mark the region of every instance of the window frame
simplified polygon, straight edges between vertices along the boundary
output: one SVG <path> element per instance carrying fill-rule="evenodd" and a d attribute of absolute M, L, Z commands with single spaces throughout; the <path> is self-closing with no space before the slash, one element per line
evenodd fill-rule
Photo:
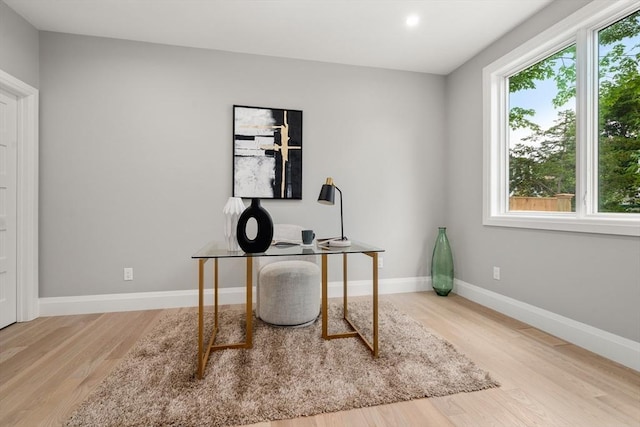
<path fill-rule="evenodd" d="M 601 213 L 597 211 L 598 195 L 598 59 L 597 32 L 639 9 L 638 3 L 631 0 L 612 2 L 595 0 L 566 18 L 487 66 L 483 70 L 483 225 L 620 235 L 640 236 L 640 214 L 630 213 Z M 576 47 L 576 212 L 509 211 L 508 184 L 509 180 L 508 77 L 575 43 Z"/>

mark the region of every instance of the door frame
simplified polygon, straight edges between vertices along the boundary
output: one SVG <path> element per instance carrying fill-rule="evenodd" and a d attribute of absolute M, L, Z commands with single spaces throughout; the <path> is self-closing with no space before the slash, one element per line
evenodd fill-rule
<path fill-rule="evenodd" d="M 39 155 L 39 118 L 38 114 L 39 96 L 38 90 L 0 69 L 0 88 L 16 96 L 17 100 L 17 178 L 16 199 L 17 219 L 16 251 L 17 267 L 16 271 L 17 293 L 17 322 L 31 321 L 39 316 L 38 226 L 38 197 Z"/>

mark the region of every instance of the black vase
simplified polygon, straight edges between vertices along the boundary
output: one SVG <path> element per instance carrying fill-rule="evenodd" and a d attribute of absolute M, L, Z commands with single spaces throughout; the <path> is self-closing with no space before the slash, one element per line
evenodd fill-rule
<path fill-rule="evenodd" d="M 254 198 L 248 208 L 244 210 L 238 220 L 237 229 L 237 240 L 239 245 L 245 253 L 258 253 L 265 252 L 271 244 L 273 236 L 273 223 L 270 215 L 260 204 L 260 199 Z M 247 237 L 246 230 L 247 223 L 253 217 L 257 223 L 257 233 L 253 241 Z"/>

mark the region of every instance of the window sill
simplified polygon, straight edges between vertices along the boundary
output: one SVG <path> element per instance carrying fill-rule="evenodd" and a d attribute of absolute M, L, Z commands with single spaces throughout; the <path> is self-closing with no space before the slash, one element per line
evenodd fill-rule
<path fill-rule="evenodd" d="M 517 213 L 511 212 L 507 214 L 486 216 L 483 220 L 483 225 L 490 226 L 509 227 L 546 230 L 616 235 L 633 236 L 640 236 L 640 215 L 633 215 L 634 218 L 629 218 L 629 214 L 624 214 L 624 218 L 614 214 L 606 215 L 602 214 L 589 216 L 578 219 L 574 213 L 562 214 L 546 214 L 538 212 L 527 212 Z"/>

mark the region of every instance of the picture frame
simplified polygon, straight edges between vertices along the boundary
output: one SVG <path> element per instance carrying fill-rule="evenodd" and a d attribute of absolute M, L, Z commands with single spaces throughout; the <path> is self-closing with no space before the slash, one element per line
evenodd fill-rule
<path fill-rule="evenodd" d="M 270 199 L 302 199 L 302 111 L 299 110 L 233 105 L 233 188 L 232 193 L 234 197 Z"/>

